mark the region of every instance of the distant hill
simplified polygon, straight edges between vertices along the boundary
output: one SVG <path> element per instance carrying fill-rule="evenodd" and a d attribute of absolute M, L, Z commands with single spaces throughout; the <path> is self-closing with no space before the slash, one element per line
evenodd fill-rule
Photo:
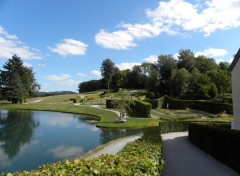
<path fill-rule="evenodd" d="M 37 95 L 38 97 L 49 96 L 61 95 L 72 94 L 78 94 L 76 92 L 70 91 L 57 91 L 53 92 L 38 92 Z"/>

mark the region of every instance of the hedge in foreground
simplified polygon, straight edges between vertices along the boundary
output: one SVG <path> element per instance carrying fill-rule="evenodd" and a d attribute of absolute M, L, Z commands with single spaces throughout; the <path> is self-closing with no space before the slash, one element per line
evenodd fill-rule
<path fill-rule="evenodd" d="M 24 176 L 33 175 L 37 176 L 44 175 L 73 175 L 104 176 L 113 175 L 130 176 L 128 175 L 139 176 L 143 175 L 146 176 L 150 176 L 161 175 L 163 164 L 161 154 L 162 143 L 158 127 L 146 129 L 142 138 L 132 143 L 128 143 L 122 151 L 116 155 L 104 155 L 91 159 L 76 160 L 72 162 L 67 161 L 63 162 L 59 162 L 42 166 L 38 170 L 17 172 L 13 174 L 7 174 L 10 175 L 17 175 Z"/>
<path fill-rule="evenodd" d="M 189 139 L 192 143 L 211 155 L 218 160 L 222 162 L 235 170 L 240 173 L 240 151 L 239 153 L 240 145 L 240 131 L 232 130 L 230 130 L 230 127 L 227 128 L 226 125 L 220 124 L 190 124 L 189 127 Z"/>

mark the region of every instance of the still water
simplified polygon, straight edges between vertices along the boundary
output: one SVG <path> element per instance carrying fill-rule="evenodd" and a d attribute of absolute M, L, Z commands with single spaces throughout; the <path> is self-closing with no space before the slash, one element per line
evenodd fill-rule
<path fill-rule="evenodd" d="M 85 119 L 97 119 L 93 116 L 91 116 L 76 114 L 71 114 L 54 112 L 38 111 L 18 111 L 0 110 L 0 172 L 12 172 L 22 170 L 28 170 L 35 169 L 39 166 L 45 164 L 63 160 L 84 154 L 85 153 L 99 145 L 121 137 L 140 133 L 143 130 L 109 130 L 97 128 L 94 124 L 87 123 Z"/>

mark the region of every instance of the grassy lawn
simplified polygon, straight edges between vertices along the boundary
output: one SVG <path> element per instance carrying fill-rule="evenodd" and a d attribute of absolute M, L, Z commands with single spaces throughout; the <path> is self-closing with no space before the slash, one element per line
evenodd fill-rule
<path fill-rule="evenodd" d="M 63 95 L 55 96 L 41 97 L 29 99 L 27 100 L 27 104 L 11 104 L 4 101 L 0 103 L 0 109 L 21 110 L 30 110 L 51 111 L 60 112 L 73 113 L 93 115 L 99 117 L 100 121 L 96 124 L 98 127 L 105 128 L 143 128 L 151 126 L 158 126 L 158 124 L 159 120 L 154 119 L 136 118 L 129 118 L 127 122 L 123 123 L 117 123 L 115 122 L 118 118 L 117 114 L 113 112 L 106 110 L 98 108 L 95 108 L 88 105 L 75 105 L 70 101 L 70 98 L 79 98 L 80 96 L 84 96 L 84 98 L 88 98 L 93 97 L 91 98 L 96 100 L 90 100 L 98 102 L 96 101 L 104 100 L 97 97 L 99 97 L 99 93 L 95 93 L 93 94 L 81 94 Z"/>

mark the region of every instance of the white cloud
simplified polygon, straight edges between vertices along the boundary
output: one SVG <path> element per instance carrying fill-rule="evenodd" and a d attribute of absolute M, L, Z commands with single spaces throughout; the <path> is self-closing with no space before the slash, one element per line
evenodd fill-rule
<path fill-rule="evenodd" d="M 125 31 L 120 31 L 122 30 L 117 31 L 110 33 L 112 32 L 106 32 L 105 30 L 101 30 L 95 37 L 95 39 L 96 43 L 105 48 L 116 49 L 128 49 L 128 48 L 137 46 L 136 43 L 133 42 L 134 39 L 132 35 L 129 34 Z"/>
<path fill-rule="evenodd" d="M 81 77 L 85 77 L 87 75 L 82 73 L 77 73 L 77 75 Z"/>
<path fill-rule="evenodd" d="M 85 55 L 86 53 L 86 52 L 88 45 L 80 41 L 72 39 L 63 39 L 62 42 L 56 44 L 55 48 L 49 47 L 48 48 L 53 52 L 55 52 L 63 56 L 72 55 Z"/>
<path fill-rule="evenodd" d="M 34 66 L 33 65 L 27 62 L 23 62 L 23 65 L 30 68 Z"/>
<path fill-rule="evenodd" d="M 146 16 L 149 18 L 150 22 L 145 22 L 133 24 L 127 23 L 121 24 L 116 27 L 120 28 L 116 31 L 108 32 L 105 30 L 100 30 L 100 32 L 96 34 L 95 39 L 96 43 L 105 48 L 116 49 L 127 49 L 138 46 L 137 45 L 136 41 L 142 39 L 150 38 L 159 36 L 162 33 L 166 33 L 170 35 L 174 35 L 178 34 L 182 36 L 188 36 L 187 31 L 199 31 L 203 33 L 207 36 L 214 32 L 218 30 L 225 30 L 231 28 L 240 27 L 240 0 L 215 0 L 201 1 L 202 5 L 199 1 L 195 1 L 198 3 L 191 3 L 184 0 L 171 0 L 166 2 L 164 1 L 160 1 L 158 7 L 152 10 L 146 10 Z"/>
<path fill-rule="evenodd" d="M 131 70 L 135 65 L 141 65 L 141 63 L 119 63 L 121 64 L 116 64 L 116 68 L 117 66 L 120 70 L 124 70 L 129 69 Z"/>
<path fill-rule="evenodd" d="M 156 55 L 151 55 L 144 59 L 145 62 L 153 63 L 157 62 L 158 58 L 158 56 Z"/>
<path fill-rule="evenodd" d="M 209 48 L 203 51 L 197 52 L 196 51 L 195 56 L 203 55 L 209 57 L 213 57 L 224 56 L 228 54 L 227 50 L 223 49 L 222 49 Z"/>
<path fill-rule="evenodd" d="M 15 35 L 12 35 L 8 34 L 6 30 L 2 27 L 0 25 L 0 58 L 10 58 L 15 54 L 16 54 L 23 59 L 27 59 L 31 60 L 36 59 L 41 59 L 41 56 L 39 51 L 33 48 L 31 48 L 18 39 L 19 38 Z"/>
<path fill-rule="evenodd" d="M 96 70 L 92 70 L 91 73 L 91 74 L 95 75 L 99 77 L 101 77 L 101 72 Z"/>
<path fill-rule="evenodd" d="M 205 35 L 209 35 L 217 30 L 224 30 L 229 28 L 240 27 L 240 14 L 239 12 L 240 8 L 240 4 L 239 0 L 209 0 L 202 3 L 204 4 L 193 4 L 189 2 L 182 0 L 173 0 L 166 2 L 159 2 L 159 6 L 153 10 L 147 10 L 147 16 L 155 22 L 161 23 L 165 26 L 167 26 L 167 29 L 176 31 L 179 29 L 186 31 L 202 31 Z"/>
<path fill-rule="evenodd" d="M 52 81 L 54 81 L 55 85 L 57 84 L 58 85 L 69 86 L 76 85 L 76 86 L 82 81 L 79 81 L 71 79 L 71 75 L 67 74 L 61 74 L 59 75 L 49 75 L 44 77 L 44 79 Z M 46 89 L 46 86 L 45 87 Z"/>
<path fill-rule="evenodd" d="M 62 74 L 60 75 L 50 75 L 45 77 L 45 79 L 53 81 L 59 81 L 66 80 L 71 77 L 69 74 Z"/>

